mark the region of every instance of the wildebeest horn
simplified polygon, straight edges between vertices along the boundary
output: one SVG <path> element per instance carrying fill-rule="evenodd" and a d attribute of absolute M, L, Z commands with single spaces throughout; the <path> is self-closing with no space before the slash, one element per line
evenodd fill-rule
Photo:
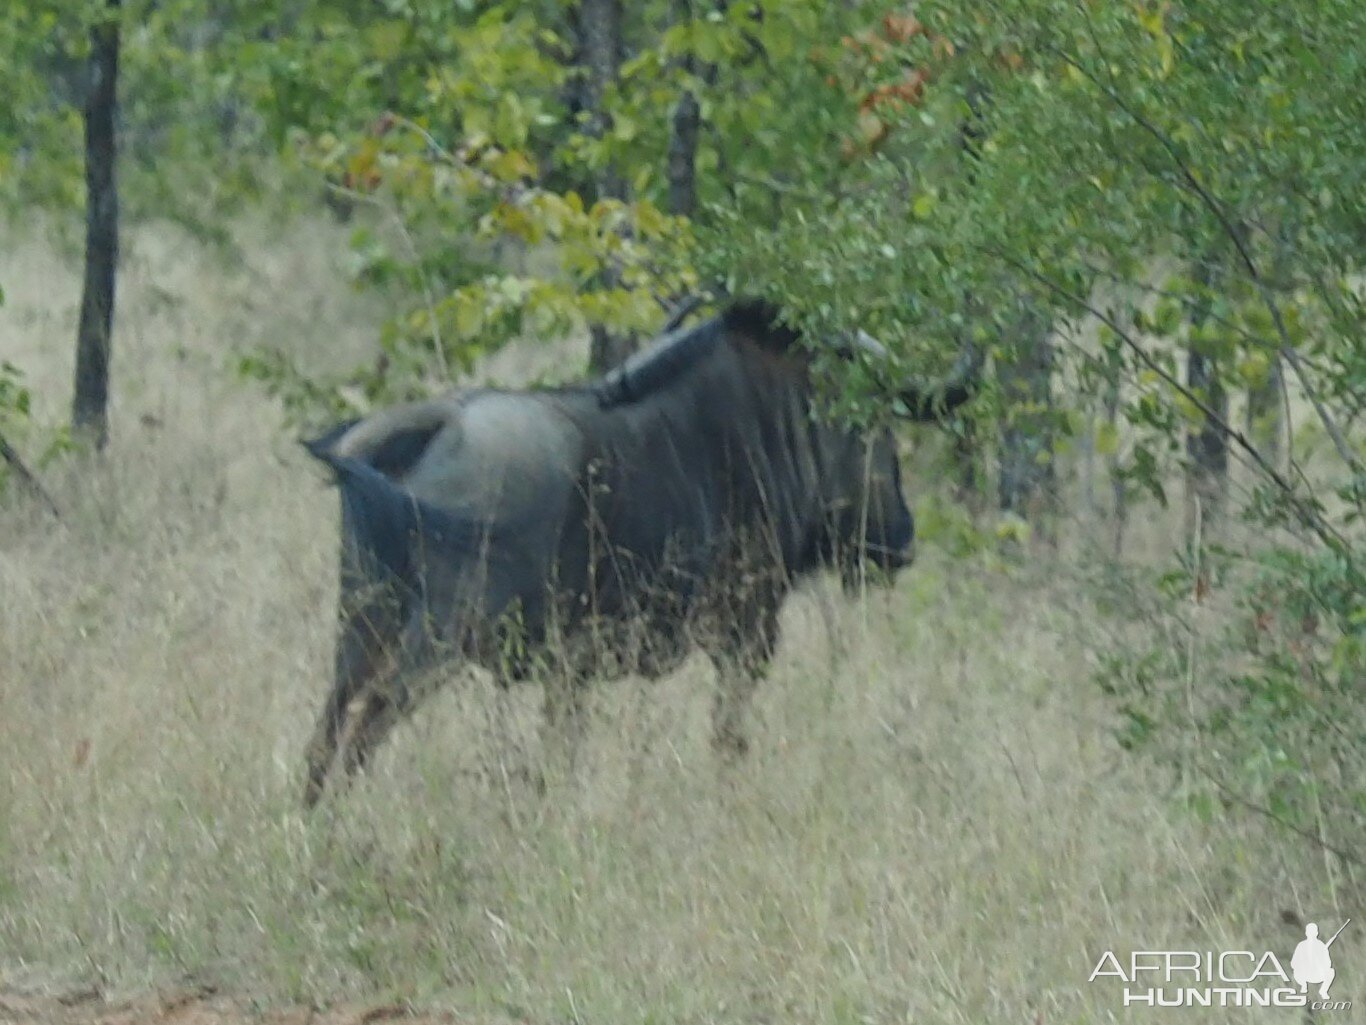
<path fill-rule="evenodd" d="M 904 409 L 898 409 L 897 414 L 903 418 L 918 422 L 940 421 L 949 412 L 968 401 L 977 390 L 984 358 L 981 349 L 969 343 L 964 348 L 948 375 L 940 381 L 929 385 L 911 384 L 901 386 L 895 393 Z M 840 350 L 843 355 L 850 356 L 861 353 L 878 362 L 887 362 L 890 354 L 886 346 L 863 330 L 857 330 Z"/>
<path fill-rule="evenodd" d="M 853 343 L 858 349 L 871 355 L 875 358 L 885 360 L 889 355 L 887 348 L 878 340 L 866 332 L 860 329 L 855 333 Z"/>

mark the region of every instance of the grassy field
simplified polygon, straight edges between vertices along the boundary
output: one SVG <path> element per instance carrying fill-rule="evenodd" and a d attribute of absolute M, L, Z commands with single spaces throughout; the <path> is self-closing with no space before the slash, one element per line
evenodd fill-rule
<path fill-rule="evenodd" d="M 580 772 L 540 795 L 522 781 L 538 759 L 536 689 L 498 696 L 482 677 L 461 678 L 396 735 L 361 786 L 310 819 L 299 812 L 303 746 L 328 683 L 335 594 L 336 498 L 297 448 L 274 405 L 226 371 L 234 349 L 267 340 L 327 362 L 363 353 L 381 313 L 344 284 L 342 238 L 322 225 L 246 233 L 246 262 L 228 266 L 167 229 L 133 236 L 121 284 L 112 446 L 105 460 L 54 465 L 44 476 L 65 513 L 59 525 L 19 498 L 0 506 L 0 991 L 140 993 L 161 987 L 212 984 L 252 1008 L 367 1000 L 452 1009 L 482 1022 L 1087 1023 L 1155 1017 L 1121 1008 L 1116 986 L 1086 981 L 1104 949 L 1275 949 L 1286 959 L 1301 934 L 1281 912 L 1335 921 L 1366 909 L 1335 906 L 1334 878 L 1318 858 L 1247 820 L 1201 823 L 1174 806 L 1163 769 L 1122 753 L 1110 737 L 1111 713 L 1093 682 L 1087 640 L 1106 625 L 1065 566 L 1009 569 L 928 549 L 894 589 L 851 603 L 826 581 L 811 582 L 788 605 L 780 657 L 756 704 L 753 753 L 739 773 L 723 773 L 706 744 L 712 669 L 700 658 L 660 684 L 606 683 L 595 692 L 593 728 Z M 68 394 L 79 263 L 32 237 L 0 257 L 0 355 L 26 370 L 44 416 L 60 418 Z M 1348 933 L 1336 952 L 1340 997 L 1366 1000 L 1366 943 Z M 1286 1022 L 1294 1011 L 1167 1011 L 1173 1021 Z"/>

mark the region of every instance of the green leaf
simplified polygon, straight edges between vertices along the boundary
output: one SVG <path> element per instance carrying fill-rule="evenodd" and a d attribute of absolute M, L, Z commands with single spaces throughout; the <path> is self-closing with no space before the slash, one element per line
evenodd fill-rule
<path fill-rule="evenodd" d="M 1119 434 L 1117 426 L 1110 422 L 1103 422 L 1097 426 L 1095 438 L 1096 451 L 1103 456 L 1113 456 L 1119 450 Z"/>

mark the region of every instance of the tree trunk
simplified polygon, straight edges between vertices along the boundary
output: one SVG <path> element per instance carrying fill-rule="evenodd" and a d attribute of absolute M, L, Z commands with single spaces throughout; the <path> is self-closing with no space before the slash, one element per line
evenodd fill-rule
<path fill-rule="evenodd" d="M 1122 558 L 1128 514 L 1128 489 L 1122 473 L 1122 467 L 1116 439 L 1115 450 L 1106 454 L 1106 473 L 1110 484 L 1112 507 L 1112 551 L 1114 559 Z M 1120 394 L 1120 367 L 1118 363 L 1113 363 L 1106 382 L 1103 409 L 1104 421 L 1109 427 L 1114 438 L 1118 438 Z"/>
<path fill-rule="evenodd" d="M 1267 381 L 1260 386 L 1249 389 L 1247 400 L 1247 434 L 1257 445 L 1262 454 L 1271 465 L 1281 467 L 1283 460 L 1283 441 L 1285 433 L 1284 378 L 1282 362 L 1278 356 L 1273 356 Z"/>
<path fill-rule="evenodd" d="M 1202 507 L 1201 520 L 1207 527 L 1219 518 L 1226 495 L 1228 460 L 1226 435 L 1211 419 L 1205 419 L 1197 429 L 1188 431 L 1186 444 L 1188 459 L 1187 481 L 1188 525 L 1194 524 L 1194 503 L 1198 501 Z M 1187 386 L 1223 421 L 1227 424 L 1228 400 L 1214 359 L 1191 349 L 1187 362 Z"/>
<path fill-rule="evenodd" d="M 1284 368 L 1282 358 L 1273 351 L 1267 380 L 1259 386 L 1250 388 L 1247 397 L 1247 434 L 1272 466 L 1282 466 L 1283 444 L 1288 426 L 1286 417 Z M 1274 233 L 1274 245 L 1271 265 L 1272 287 L 1288 295 L 1294 291 L 1294 240 L 1297 233 L 1295 221 L 1282 221 Z"/>
<path fill-rule="evenodd" d="M 1220 518 L 1227 492 L 1228 452 L 1227 438 L 1224 429 L 1209 418 L 1204 418 L 1198 427 L 1187 432 L 1186 444 L 1187 456 L 1186 523 L 1188 537 L 1193 538 L 1198 521 L 1202 531 L 1214 525 Z M 1187 385 L 1226 426 L 1228 420 L 1228 400 L 1215 359 L 1190 346 L 1187 357 Z M 1192 310 L 1191 325 L 1193 330 L 1202 326 L 1208 317 L 1208 301 L 1204 300 Z M 1215 277 L 1208 258 L 1197 267 L 1196 278 L 1207 289 Z M 1197 502 L 1201 511 L 1196 517 Z"/>
<path fill-rule="evenodd" d="M 669 140 L 667 173 L 669 185 L 669 211 L 676 215 L 692 217 L 696 209 L 696 157 L 700 126 L 700 106 L 692 91 L 685 89 L 674 109 Z"/>
<path fill-rule="evenodd" d="M 691 217 L 696 210 L 696 158 L 700 129 L 700 105 L 692 90 L 685 87 L 675 106 L 671 119 L 666 171 L 669 188 L 669 209 L 672 214 Z M 680 25 L 690 22 L 693 16 L 692 0 L 672 0 L 673 23 Z M 685 73 L 692 74 L 696 72 L 696 61 L 691 54 L 682 59 L 680 66 Z"/>
<path fill-rule="evenodd" d="M 980 436 L 976 421 L 964 418 L 953 432 L 952 448 L 953 470 L 953 487 L 955 498 L 966 506 L 974 516 L 983 513 L 985 484 L 979 440 Z"/>
<path fill-rule="evenodd" d="M 989 504 L 986 468 L 988 457 L 983 450 L 982 434 L 976 421 L 969 419 L 961 422 L 953 437 L 954 489 L 957 499 L 965 504 L 974 515 L 984 512 Z M 985 132 L 983 118 L 985 91 L 977 82 L 971 82 L 965 92 L 969 112 L 959 124 L 959 142 L 964 158 L 964 174 L 968 186 L 975 186 L 978 161 Z M 964 306 L 973 313 L 972 320 L 985 317 L 980 305 L 970 300 Z"/>
<path fill-rule="evenodd" d="M 579 20 L 584 66 L 584 101 L 588 117 L 588 132 L 596 138 L 603 138 L 611 128 L 611 119 L 606 109 L 606 97 L 609 90 L 617 82 L 622 48 L 622 17 L 621 0 L 580 0 Z M 600 198 L 624 198 L 624 185 L 615 168 L 610 165 L 602 170 L 596 183 Z"/>
<path fill-rule="evenodd" d="M 977 166 L 986 132 L 985 117 L 987 94 L 980 82 L 972 81 L 967 86 L 964 93 L 968 111 L 959 126 L 959 144 L 966 158 L 965 167 L 967 181 L 970 186 L 975 184 Z"/>
<path fill-rule="evenodd" d="M 579 27 L 584 73 L 583 97 L 588 117 L 588 132 L 600 139 L 611 129 L 611 119 L 606 109 L 606 94 L 617 81 L 622 47 L 621 18 L 621 0 L 581 0 L 579 7 Z M 600 374 L 621 363 L 634 350 L 634 338 L 613 333 L 600 323 L 591 326 L 590 371 Z M 625 187 L 616 169 L 610 163 L 600 171 L 596 185 L 599 198 L 624 198 Z M 603 272 L 601 284 L 604 288 L 615 288 L 619 283 L 619 269 L 608 266 Z"/>
<path fill-rule="evenodd" d="M 1020 344 L 998 366 L 1001 386 L 1007 404 L 1006 423 L 1002 431 L 999 458 L 999 502 L 1001 509 L 1039 525 L 1052 504 L 1055 487 L 1051 388 L 1052 352 L 1047 320 L 1034 310 L 1021 308 L 1017 332 Z"/>
<path fill-rule="evenodd" d="M 92 28 L 89 86 L 84 109 L 84 128 L 87 198 L 85 269 L 77 345 L 72 415 L 73 431 L 91 441 L 98 450 L 104 448 L 108 438 L 109 367 L 118 251 L 118 199 L 115 179 L 117 80 L 120 41 L 119 20 L 121 0 L 106 0 L 106 17 Z"/>
<path fill-rule="evenodd" d="M 602 374 L 621 364 L 633 353 L 636 347 L 636 338 L 629 334 L 617 334 L 600 324 L 592 324 L 590 328 L 590 371 L 595 374 Z"/>

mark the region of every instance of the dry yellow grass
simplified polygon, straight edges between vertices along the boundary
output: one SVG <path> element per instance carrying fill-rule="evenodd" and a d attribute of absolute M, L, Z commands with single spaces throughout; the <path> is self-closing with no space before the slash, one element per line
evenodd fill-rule
<path fill-rule="evenodd" d="M 347 290 L 338 267 L 343 244 L 327 227 L 303 226 L 251 238 L 249 269 L 225 267 L 167 229 L 135 234 L 121 283 L 113 443 L 106 460 L 51 469 L 47 481 L 67 514 L 57 526 L 18 498 L 0 506 L 0 990 L 97 986 L 114 993 L 202 981 L 265 1005 L 374 999 L 450 1008 L 490 1021 L 1089 1023 L 1152 1016 L 1120 1008 L 1115 988 L 1085 981 L 1105 948 L 1291 949 L 1299 936 L 1278 917 L 1283 908 L 1326 920 L 1364 910 L 1335 907 L 1323 864 L 1247 822 L 1200 824 L 1173 807 L 1162 770 L 1122 754 L 1109 738 L 1109 712 L 1090 680 L 1083 619 L 1062 575 L 997 571 L 928 551 L 893 591 L 851 603 L 823 582 L 805 587 L 787 609 L 781 655 L 755 706 L 754 751 L 741 772 L 723 776 L 705 743 L 711 669 L 699 658 L 659 685 L 606 684 L 594 693 L 595 722 L 579 774 L 540 797 L 520 780 L 537 757 L 535 688 L 500 698 L 478 677 L 451 686 L 393 739 L 361 786 L 310 820 L 299 814 L 302 747 L 328 682 L 334 596 L 336 500 L 293 444 L 272 404 L 224 371 L 234 347 L 272 339 L 323 360 L 362 352 L 379 314 Z M 0 311 L 0 354 L 26 369 L 46 415 L 60 416 L 67 392 L 78 265 L 32 238 L 0 260 L 9 305 Z M 1366 942 L 1337 947 L 1340 996 L 1366 999 Z M 1288 1021 L 1291 1011 L 1168 1011 L 1173 1021 Z"/>

